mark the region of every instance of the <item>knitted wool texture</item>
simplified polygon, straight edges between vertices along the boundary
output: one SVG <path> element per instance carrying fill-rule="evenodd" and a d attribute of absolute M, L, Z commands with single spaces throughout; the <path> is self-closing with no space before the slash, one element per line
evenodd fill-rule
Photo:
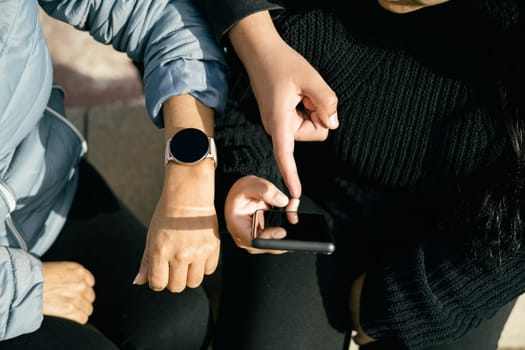
<path fill-rule="evenodd" d="M 341 18 L 334 14 L 313 11 L 289 17 L 279 25 L 281 35 L 317 69 L 339 97 L 338 115 L 341 122 L 339 128 L 331 133 L 330 143 L 342 170 L 363 179 L 391 187 L 415 190 L 422 188 L 427 189 L 443 179 L 471 174 L 488 164 L 501 154 L 504 139 L 501 122 L 492 118 L 490 109 L 497 103 L 494 96 L 490 99 L 492 86 L 477 77 L 486 62 L 475 57 L 484 57 L 468 31 L 461 34 L 462 25 L 452 19 L 443 37 L 432 31 L 433 17 L 408 19 L 406 24 L 389 15 L 377 14 L 367 22 L 357 18 Z M 426 37 L 412 32 L 430 30 Z M 467 39 L 474 43 L 465 45 Z M 488 67 L 485 74 L 490 75 Z"/>

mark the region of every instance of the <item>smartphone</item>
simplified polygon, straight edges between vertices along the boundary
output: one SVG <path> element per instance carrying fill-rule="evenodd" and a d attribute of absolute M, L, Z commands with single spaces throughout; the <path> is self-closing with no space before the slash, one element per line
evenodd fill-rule
<path fill-rule="evenodd" d="M 261 249 L 267 249 L 293 251 L 299 251 L 320 254 L 332 254 L 335 250 L 335 244 L 325 216 L 321 213 L 305 212 L 295 212 L 279 210 L 257 210 L 254 214 L 252 228 L 252 246 Z M 271 238 L 271 232 L 275 232 L 279 229 L 284 238 Z"/>

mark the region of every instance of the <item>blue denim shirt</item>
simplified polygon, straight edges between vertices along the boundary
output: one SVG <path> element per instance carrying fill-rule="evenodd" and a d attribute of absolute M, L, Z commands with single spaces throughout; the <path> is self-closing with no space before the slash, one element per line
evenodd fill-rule
<path fill-rule="evenodd" d="M 81 136 L 65 118 L 63 94 L 59 88 L 53 86 L 51 61 L 39 19 L 39 6 L 51 16 L 90 33 L 97 41 L 111 45 L 118 51 L 126 52 L 131 59 L 144 63 L 145 69 L 144 81 L 147 111 L 155 124 L 162 128 L 161 106 L 169 96 L 189 93 L 221 115 L 224 108 L 227 91 L 227 67 L 221 50 L 216 44 L 205 22 L 189 0 L 2 0 L 0 4 L 0 119 L 0 341 L 39 329 L 42 319 L 42 293 L 43 277 L 39 257 L 53 244 L 65 221 L 77 186 L 77 164 L 88 149 Z"/>

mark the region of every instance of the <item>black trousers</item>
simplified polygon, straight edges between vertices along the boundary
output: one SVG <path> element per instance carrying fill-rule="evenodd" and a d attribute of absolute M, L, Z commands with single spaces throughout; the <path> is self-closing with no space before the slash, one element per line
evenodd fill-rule
<path fill-rule="evenodd" d="M 223 273 L 221 299 L 214 340 L 214 350 L 234 349 L 239 350 L 316 350 L 320 349 L 347 350 L 350 343 L 348 308 L 348 287 L 341 282 L 340 273 L 335 265 L 335 257 L 298 253 L 289 253 L 281 255 L 251 255 L 236 247 L 230 237 L 225 236 L 222 240 L 223 255 L 222 266 Z M 501 333 L 514 304 L 513 302 L 504 307 L 491 319 L 485 322 L 458 341 L 431 347 L 427 350 L 496 350 Z M 379 341 L 368 346 L 363 346 L 360 350 L 401 350 L 400 345 L 387 341 Z"/>
<path fill-rule="evenodd" d="M 96 281 L 95 285 L 96 299 L 94 303 L 94 311 L 87 326 L 64 319 L 53 317 L 44 317 L 42 325 L 37 331 L 0 343 L 0 349 L 63 350 L 149 349 L 153 350 L 174 349 L 193 350 L 206 348 L 212 319 L 207 296 L 202 288 L 188 289 L 179 295 L 166 292 L 153 292 L 146 286 L 133 286 L 132 282 L 138 270 L 145 243 L 146 228 L 115 196 L 93 167 L 84 161 L 80 166 L 80 184 L 68 220 L 60 235 L 49 251 L 42 257 L 42 261 L 77 261 L 94 274 Z"/>
<path fill-rule="evenodd" d="M 320 349 L 347 350 L 351 342 L 349 306 L 349 282 L 359 275 L 371 261 L 369 241 L 360 235 L 336 236 L 337 247 L 335 253 L 329 256 L 300 253 L 288 253 L 280 255 L 252 255 L 237 247 L 229 235 L 224 233 L 222 241 L 222 286 L 213 346 L 214 350 L 234 349 L 239 350 L 316 350 Z M 425 350 L 496 350 L 501 333 L 515 302 L 514 301 L 503 307 L 492 317 L 457 341 L 430 347 Z M 304 195 L 301 201 L 301 208 L 306 211 L 323 211 L 328 207 L 333 214 L 342 201 L 335 192 L 327 195 L 328 199 L 321 207 Z M 407 350 L 392 340 L 382 340 L 360 348 L 360 350 Z M 337 215 L 330 215 L 335 232 L 343 231 L 342 227 L 354 226 L 351 221 L 335 219 Z M 378 227 L 385 229 L 382 222 L 377 222 Z"/>

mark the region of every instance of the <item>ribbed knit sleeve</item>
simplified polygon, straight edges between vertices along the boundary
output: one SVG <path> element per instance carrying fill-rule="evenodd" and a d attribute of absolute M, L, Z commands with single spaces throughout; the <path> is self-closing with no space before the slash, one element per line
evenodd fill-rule
<path fill-rule="evenodd" d="M 250 97 L 251 102 L 247 103 L 246 99 L 249 95 L 243 92 L 250 91 L 247 80 L 242 84 L 233 84 L 231 92 L 232 99 L 228 106 L 228 114 L 216 122 L 215 135 L 218 151 L 222 158 L 217 170 L 218 182 L 222 179 L 225 183 L 219 183 L 219 187 L 224 187 L 226 183 L 231 183 L 244 175 L 254 175 L 265 178 L 284 190 L 282 179 L 274 158 L 271 138 L 264 130 L 260 121 L 256 102 Z"/>
<path fill-rule="evenodd" d="M 524 252 L 513 258 L 501 259 L 499 263 L 481 266 L 469 259 L 465 246 L 458 241 L 445 240 L 414 243 L 399 251 L 383 256 L 367 274 L 363 287 L 361 299 L 361 323 L 366 333 L 373 338 L 395 337 L 412 350 L 424 349 L 434 344 L 456 340 L 496 313 L 498 309 L 512 300 L 525 291 L 525 261 Z"/>
<path fill-rule="evenodd" d="M 277 27 L 284 39 L 308 60 L 337 94 L 340 126 L 330 133 L 333 152 L 342 171 L 388 186 L 413 189 L 420 186 L 434 186 L 436 179 L 470 174 L 480 167 L 489 164 L 501 154 L 504 146 L 504 130 L 500 122 L 491 115 L 490 109 L 496 104 L 490 79 L 479 80 L 481 71 L 486 78 L 490 75 L 485 54 L 467 28 L 458 18 L 443 34 L 432 31 L 433 26 L 450 13 L 426 13 L 416 17 L 399 17 L 369 5 L 365 8 L 355 6 L 354 15 L 347 19 L 338 14 L 318 11 L 300 12 L 277 21 Z M 412 33 L 414 27 L 427 31 L 419 37 Z"/>

